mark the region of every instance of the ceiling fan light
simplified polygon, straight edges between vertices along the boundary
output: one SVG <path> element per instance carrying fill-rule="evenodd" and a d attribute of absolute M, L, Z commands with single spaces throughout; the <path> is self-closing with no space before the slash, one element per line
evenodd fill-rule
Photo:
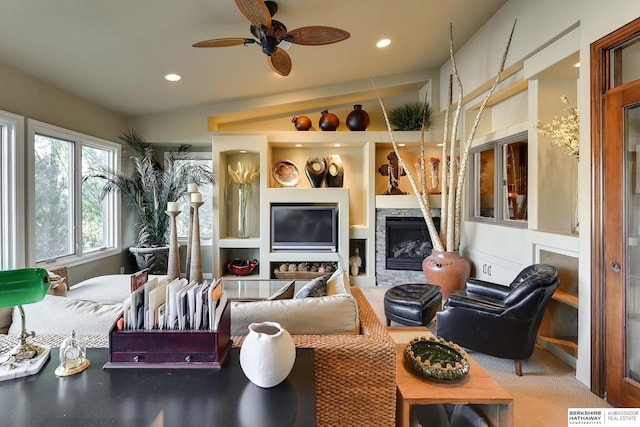
<path fill-rule="evenodd" d="M 381 48 L 383 48 L 388 46 L 391 44 L 391 40 L 386 38 L 380 40 L 376 43 L 376 47 Z"/>
<path fill-rule="evenodd" d="M 283 40 L 279 42 L 278 47 L 279 47 L 284 50 L 288 50 L 291 47 L 292 43 L 286 40 Z"/>

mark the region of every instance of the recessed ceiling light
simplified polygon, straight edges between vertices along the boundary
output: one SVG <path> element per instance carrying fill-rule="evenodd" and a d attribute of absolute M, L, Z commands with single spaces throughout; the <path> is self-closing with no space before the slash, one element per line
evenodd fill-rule
<path fill-rule="evenodd" d="M 169 81 L 173 82 L 181 80 L 181 76 L 177 74 L 173 73 L 172 73 L 165 75 L 164 79 L 165 78 L 168 82 Z"/>
<path fill-rule="evenodd" d="M 341 147 L 341 144 L 339 143 L 337 143 L 332 146 L 336 147 Z"/>
<path fill-rule="evenodd" d="M 580 62 L 577 62 L 573 64 L 573 67 L 578 68 L 580 68 Z"/>
<path fill-rule="evenodd" d="M 399 143 L 398 146 L 403 147 L 407 145 L 404 143 Z"/>
<path fill-rule="evenodd" d="M 296 144 L 295 143 L 295 147 L 302 147 L 302 144 L 298 144 L 300 143 Z"/>
<path fill-rule="evenodd" d="M 380 40 L 376 43 L 376 47 L 381 48 L 383 48 L 389 46 L 391 42 L 391 40 L 386 38 Z"/>

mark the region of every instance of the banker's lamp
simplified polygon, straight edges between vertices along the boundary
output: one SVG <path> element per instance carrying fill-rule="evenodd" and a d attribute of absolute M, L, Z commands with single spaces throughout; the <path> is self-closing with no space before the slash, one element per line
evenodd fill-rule
<path fill-rule="evenodd" d="M 27 338 L 35 336 L 35 332 L 26 333 L 25 315 L 22 305 L 41 301 L 46 294 L 53 279 L 46 270 L 39 268 L 29 268 L 6 271 L 0 271 L 0 308 L 17 306 L 21 315 L 22 327 L 18 345 L 6 353 L 0 355 L 0 381 L 34 374 L 39 372 L 49 358 L 50 351 L 48 347 L 35 345 L 27 342 Z"/>

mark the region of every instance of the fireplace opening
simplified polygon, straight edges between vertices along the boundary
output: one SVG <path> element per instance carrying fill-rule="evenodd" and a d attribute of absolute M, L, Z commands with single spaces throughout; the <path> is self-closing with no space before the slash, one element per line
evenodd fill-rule
<path fill-rule="evenodd" d="M 432 242 L 429 236 L 425 221 L 422 217 L 385 217 L 385 233 L 386 239 L 385 246 L 386 258 L 385 267 L 389 270 L 402 270 L 421 271 L 423 259 L 430 255 L 433 248 Z M 440 231 L 440 217 L 433 218 L 437 230 Z"/>

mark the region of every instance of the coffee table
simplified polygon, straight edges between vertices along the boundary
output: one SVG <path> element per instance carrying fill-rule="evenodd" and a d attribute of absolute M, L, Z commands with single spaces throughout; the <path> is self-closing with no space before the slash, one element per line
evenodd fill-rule
<path fill-rule="evenodd" d="M 88 354 L 91 364 L 87 370 L 74 376 L 58 378 L 54 373 L 58 360 L 58 349 L 52 349 L 50 362 L 39 374 L 0 383 L 0 418 L 3 424 L 15 427 L 47 425 L 56 426 L 160 426 L 167 427 L 214 426 L 310 426 L 316 423 L 316 405 L 313 349 L 298 348 L 294 368 L 286 380 L 273 388 L 263 389 L 248 381 L 239 364 L 239 348 L 232 348 L 221 370 L 105 370 L 101 368 L 107 360 L 107 349 L 89 348 Z"/>
<path fill-rule="evenodd" d="M 284 286 L 296 280 L 266 279 L 238 278 L 225 278 L 222 279 L 223 290 L 226 292 L 228 298 L 232 300 L 262 300 L 266 299 Z"/>
<path fill-rule="evenodd" d="M 443 404 L 467 404 L 472 406 L 490 420 L 492 426 L 513 426 L 514 420 L 514 398 L 494 380 L 479 364 L 469 357 L 470 369 L 468 374 L 462 381 L 454 383 L 436 382 L 421 378 L 410 369 L 404 361 L 403 350 L 407 342 L 411 339 L 418 336 L 431 336 L 427 328 L 387 328 L 397 344 L 396 363 L 397 409 L 397 426 L 410 427 L 411 413 L 411 406 L 416 405 Z"/>

